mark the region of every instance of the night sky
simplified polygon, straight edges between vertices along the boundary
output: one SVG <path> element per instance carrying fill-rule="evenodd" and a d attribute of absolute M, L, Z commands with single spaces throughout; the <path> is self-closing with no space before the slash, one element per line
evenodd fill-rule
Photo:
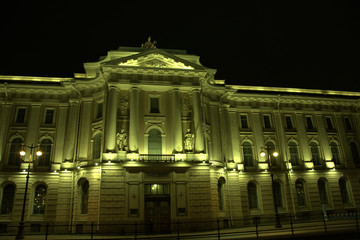
<path fill-rule="evenodd" d="M 83 63 L 97 61 L 111 50 L 116 50 L 119 46 L 140 47 L 150 35 L 157 43 L 157 48 L 187 50 L 188 53 L 199 55 L 201 63 L 207 67 L 217 69 L 216 79 L 225 79 L 227 84 L 292 87 L 360 91 L 360 33 L 360 1 L 331 1 L 254 1 L 208 1 L 203 6 L 195 1 L 169 1 L 166 5 L 151 1 L 99 1 L 95 4 L 90 1 L 61 1 L 48 1 L 26 1 L 22 2 L 12 1 L 1 7 L 1 19 L 0 46 L 1 56 L 0 75 L 14 75 L 64 77 L 72 77 L 75 72 L 84 72 Z"/>

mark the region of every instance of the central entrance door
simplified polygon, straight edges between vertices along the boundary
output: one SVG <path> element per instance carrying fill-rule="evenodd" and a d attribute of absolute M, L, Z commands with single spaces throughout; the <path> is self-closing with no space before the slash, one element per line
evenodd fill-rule
<path fill-rule="evenodd" d="M 147 233 L 167 233 L 171 232 L 171 208 L 170 203 L 169 184 L 146 184 L 145 187 L 145 202 L 144 200 L 145 206 L 145 229 Z"/>

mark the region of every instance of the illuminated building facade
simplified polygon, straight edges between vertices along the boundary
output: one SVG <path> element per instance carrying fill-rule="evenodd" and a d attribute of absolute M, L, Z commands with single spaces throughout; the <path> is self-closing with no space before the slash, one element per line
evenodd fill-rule
<path fill-rule="evenodd" d="M 222 223 L 237 226 L 247 224 L 246 218 L 257 216 L 273 216 L 276 211 L 280 214 L 310 215 L 316 213 L 354 211 L 360 205 L 359 145 L 360 123 L 359 119 L 360 93 L 350 92 L 228 85 L 215 78 L 216 70 L 201 66 L 199 57 L 180 50 L 164 50 L 155 48 L 149 40 L 142 48 L 121 47 L 96 62 L 84 63 L 85 73 L 71 78 L 1 76 L 0 141 L 0 196 L 1 204 L 0 225 L 3 231 L 19 224 L 25 188 L 25 178 L 30 158 L 29 152 L 22 158 L 18 153 L 25 146 L 37 146 L 43 153 L 41 157 L 32 156 L 31 167 L 24 221 L 36 227 L 45 222 L 52 224 L 73 224 L 71 231 L 81 231 L 82 227 L 93 221 L 98 231 L 106 229 L 104 224 L 139 223 L 153 223 L 153 231 L 170 228 L 170 221 L 204 221 L 220 219 Z M 63 225 L 57 231 L 66 231 L 71 229 Z M 209 223 L 193 225 L 200 229 Z M 273 151 L 279 152 L 277 158 L 272 155 Z"/>

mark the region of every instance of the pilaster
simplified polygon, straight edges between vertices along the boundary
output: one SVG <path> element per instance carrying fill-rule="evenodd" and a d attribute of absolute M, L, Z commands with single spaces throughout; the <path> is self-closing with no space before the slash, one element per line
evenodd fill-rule
<path fill-rule="evenodd" d="M 91 118 L 92 99 L 84 99 L 82 105 L 81 118 L 79 128 L 80 126 L 80 134 L 79 138 L 80 138 L 78 149 L 79 155 L 79 160 L 83 160 L 88 158 L 89 154 L 89 148 L 91 132 L 91 122 L 92 116 Z"/>
<path fill-rule="evenodd" d="M 117 116 L 118 94 L 118 88 L 114 86 L 110 86 L 109 91 L 106 114 L 105 138 L 105 152 L 115 152 L 116 148 L 116 136 L 117 128 L 116 130 Z"/>
<path fill-rule="evenodd" d="M 69 106 L 66 131 L 65 144 L 64 152 L 65 152 L 64 156 L 64 160 L 67 161 L 73 161 L 74 155 L 75 144 L 76 128 L 78 121 L 79 108 L 79 104 L 78 101 L 70 101 Z"/>
<path fill-rule="evenodd" d="M 212 148 L 213 152 L 212 153 L 212 158 L 211 160 L 215 161 L 222 162 L 221 155 L 221 139 L 220 141 L 221 134 L 220 136 L 219 113 L 218 104 L 214 102 L 210 102 L 211 125 Z"/>
<path fill-rule="evenodd" d="M 178 153 L 182 152 L 183 150 L 182 132 L 181 115 L 180 106 L 179 89 L 174 89 L 171 91 L 172 111 L 172 123 L 173 143 L 173 152 Z"/>
<path fill-rule="evenodd" d="M 140 89 L 135 87 L 130 89 L 130 117 L 129 138 L 129 148 L 131 152 L 138 152 L 138 140 L 139 136 L 138 132 L 139 128 L 139 97 Z"/>
<path fill-rule="evenodd" d="M 204 131 L 202 121 L 202 114 L 203 110 L 201 109 L 200 94 L 199 90 L 194 90 L 192 93 L 193 113 L 193 118 L 195 134 L 195 153 L 203 153 L 205 149 L 204 144 Z"/>

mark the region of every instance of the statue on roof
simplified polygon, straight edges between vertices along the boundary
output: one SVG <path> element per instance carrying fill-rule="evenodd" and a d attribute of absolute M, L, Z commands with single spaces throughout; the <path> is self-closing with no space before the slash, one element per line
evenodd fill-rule
<path fill-rule="evenodd" d="M 151 36 L 149 36 L 147 42 L 144 43 L 140 46 L 143 48 L 156 48 L 155 44 L 158 42 L 156 41 L 151 42 Z"/>

